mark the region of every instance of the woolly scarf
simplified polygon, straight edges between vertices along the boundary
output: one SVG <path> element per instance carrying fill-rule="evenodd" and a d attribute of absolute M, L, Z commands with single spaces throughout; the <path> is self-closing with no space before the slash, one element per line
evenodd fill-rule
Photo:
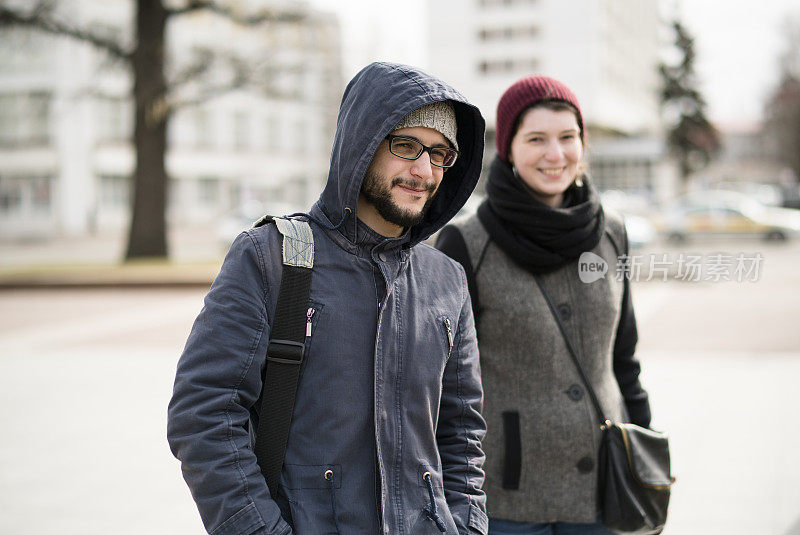
<path fill-rule="evenodd" d="M 478 208 L 477 215 L 493 241 L 521 267 L 535 273 L 542 273 L 554 270 L 594 248 L 599 242 L 605 227 L 604 215 L 598 193 L 588 180 L 584 180 L 582 186 L 571 185 L 564 194 L 564 202 L 562 208 L 552 208 L 534 198 L 529 188 L 516 174 L 511 166 L 499 158 L 495 158 L 491 166 L 486 186 L 487 198 Z"/>

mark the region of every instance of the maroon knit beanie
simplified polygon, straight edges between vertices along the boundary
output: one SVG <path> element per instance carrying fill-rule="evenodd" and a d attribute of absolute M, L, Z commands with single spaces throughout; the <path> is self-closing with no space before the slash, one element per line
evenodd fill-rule
<path fill-rule="evenodd" d="M 583 118 L 577 98 L 571 90 L 562 82 L 546 76 L 529 76 L 519 80 L 509 87 L 502 96 L 497 106 L 495 144 L 497 153 L 500 158 L 507 162 L 512 138 L 514 134 L 512 130 L 518 117 L 524 110 L 541 101 L 564 101 L 574 105 L 578 112 L 577 119 L 581 134 L 581 141 L 584 142 L 584 131 Z"/>

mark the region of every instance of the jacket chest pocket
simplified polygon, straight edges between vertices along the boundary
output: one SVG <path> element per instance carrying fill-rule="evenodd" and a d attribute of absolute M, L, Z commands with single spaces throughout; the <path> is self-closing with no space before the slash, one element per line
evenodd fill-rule
<path fill-rule="evenodd" d="M 312 348 L 314 340 L 315 332 L 319 330 L 319 325 L 323 314 L 324 304 L 313 301 L 310 300 L 306 314 L 304 346 L 303 369 L 306 365 L 306 362 L 312 354 Z"/>
<path fill-rule="evenodd" d="M 413 337 L 413 343 L 407 345 L 405 350 L 409 360 L 408 365 L 404 365 L 404 373 L 409 379 L 411 383 L 428 392 L 430 399 L 438 399 L 441 387 L 441 380 L 448 362 L 455 352 L 456 327 L 453 321 L 446 315 L 439 313 L 434 313 L 422 318 Z"/>

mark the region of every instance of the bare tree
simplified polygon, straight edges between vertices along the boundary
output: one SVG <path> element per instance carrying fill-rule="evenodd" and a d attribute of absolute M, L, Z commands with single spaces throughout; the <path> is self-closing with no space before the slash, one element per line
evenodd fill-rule
<path fill-rule="evenodd" d="M 0 0 L 0 26 L 23 26 L 89 43 L 122 63 L 132 73 L 133 85 L 132 95 L 135 111 L 133 139 L 135 150 L 135 167 L 133 179 L 132 214 L 125 256 L 126 260 L 145 257 L 168 257 L 166 214 L 168 180 L 165 163 L 167 125 L 176 107 L 183 102 L 177 96 L 178 90 L 195 80 L 208 69 L 213 52 L 199 51 L 195 62 L 169 80 L 166 72 L 165 41 L 168 24 L 174 19 L 194 12 L 207 11 L 241 25 L 258 26 L 267 23 L 290 23 L 302 21 L 306 16 L 302 10 L 287 8 L 265 8 L 255 12 L 245 13 L 213 0 L 129 0 L 135 3 L 133 43 L 127 46 L 122 39 L 68 19 L 57 9 L 55 0 L 38 0 L 34 5 L 25 7 L 7 0 Z M 234 73 L 226 83 L 195 92 L 192 102 L 197 102 L 246 83 L 251 73 L 256 71 L 240 61 L 230 58 Z"/>

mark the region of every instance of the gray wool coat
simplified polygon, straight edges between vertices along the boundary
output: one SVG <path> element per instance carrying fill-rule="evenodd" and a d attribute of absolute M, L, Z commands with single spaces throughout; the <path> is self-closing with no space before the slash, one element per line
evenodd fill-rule
<path fill-rule="evenodd" d="M 594 522 L 597 518 L 597 455 L 600 439 L 599 419 L 572 360 L 559 328 L 531 273 L 514 263 L 496 244 L 488 240 L 488 234 L 476 216 L 453 223 L 463 234 L 473 267 L 484 253 L 475 277 L 482 311 L 476 319 L 485 399 L 483 415 L 487 423 L 487 434 L 484 440 L 487 506 L 488 516 L 523 522 Z M 590 283 L 580 282 L 577 260 L 541 276 L 580 355 L 583 366 L 608 418 L 629 421 L 626 405 L 648 421 L 636 422 L 648 426 L 650 406 L 638 380 L 639 364 L 633 356 L 633 346 L 623 351 L 615 346 L 627 283 L 615 275 L 618 255 L 627 254 L 627 241 L 621 217 L 606 211 L 606 232 L 592 252 L 606 260 L 609 270 L 605 277 Z M 625 389 L 631 399 L 623 397 L 614 365 L 628 369 Z M 635 322 L 631 312 L 633 339 L 635 347 Z"/>

